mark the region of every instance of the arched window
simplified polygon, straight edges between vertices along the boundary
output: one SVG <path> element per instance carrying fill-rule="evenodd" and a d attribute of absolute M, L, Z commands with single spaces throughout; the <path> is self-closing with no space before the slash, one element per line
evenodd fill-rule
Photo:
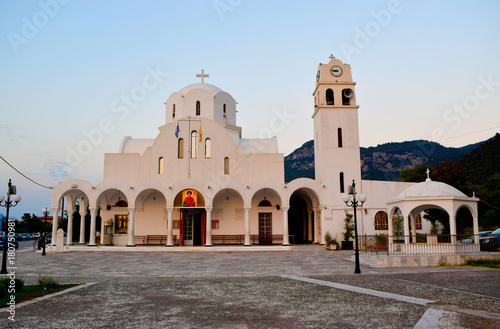
<path fill-rule="evenodd" d="M 375 218 L 375 230 L 388 230 L 388 220 L 387 213 L 384 212 L 384 211 L 380 211 L 376 213 Z"/>
<path fill-rule="evenodd" d="M 178 158 L 180 159 L 184 158 L 183 157 L 184 149 L 183 151 L 184 145 L 184 141 L 181 137 L 178 141 Z"/>
<path fill-rule="evenodd" d="M 420 214 L 416 216 L 415 221 L 416 229 L 418 230 L 422 230 L 422 218 Z"/>
<path fill-rule="evenodd" d="M 172 111 L 172 118 L 175 118 L 175 104 L 173 104 Z"/>
<path fill-rule="evenodd" d="M 326 104 L 329 105 L 334 105 L 334 93 L 332 89 L 327 89 L 326 92 Z"/>
<path fill-rule="evenodd" d="M 196 104 L 196 116 L 200 116 L 201 112 L 201 106 L 200 101 L 197 101 Z"/>
<path fill-rule="evenodd" d="M 345 190 L 344 185 L 344 173 L 342 172 L 340 172 L 339 177 L 340 189 L 340 193 L 344 193 Z"/>
<path fill-rule="evenodd" d="M 342 132 L 342 128 L 338 128 L 338 147 L 341 148 L 343 147 Z"/>
<path fill-rule="evenodd" d="M 164 158 L 162 157 L 159 158 L 158 169 L 158 174 L 162 175 L 164 172 Z"/>
<path fill-rule="evenodd" d="M 224 159 L 224 174 L 229 174 L 229 159 L 230 158 L 226 157 Z"/>
<path fill-rule="evenodd" d="M 211 158 L 211 139 L 209 138 L 208 137 L 205 141 L 205 158 L 207 159 Z"/>
<path fill-rule="evenodd" d="M 191 158 L 193 159 L 197 158 L 198 150 L 198 132 L 196 131 L 192 131 L 191 136 Z"/>
<path fill-rule="evenodd" d="M 223 104 L 223 116 L 225 119 L 226 115 L 226 104 Z"/>

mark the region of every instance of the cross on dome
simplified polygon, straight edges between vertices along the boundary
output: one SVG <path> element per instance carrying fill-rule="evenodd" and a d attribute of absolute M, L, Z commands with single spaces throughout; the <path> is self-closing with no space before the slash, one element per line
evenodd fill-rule
<path fill-rule="evenodd" d="M 335 58 L 332 53 L 329 58 L 330 58 L 330 60 L 336 59 Z"/>
<path fill-rule="evenodd" d="M 427 177 L 426 181 L 431 181 L 430 176 L 430 172 L 429 168 L 427 168 L 426 173 L 427 173 Z"/>
<path fill-rule="evenodd" d="M 208 74 L 204 74 L 204 69 L 202 69 L 201 72 L 201 74 L 197 74 L 196 77 L 201 78 L 201 83 L 204 83 L 204 79 L 205 77 L 208 78 L 209 76 Z"/>

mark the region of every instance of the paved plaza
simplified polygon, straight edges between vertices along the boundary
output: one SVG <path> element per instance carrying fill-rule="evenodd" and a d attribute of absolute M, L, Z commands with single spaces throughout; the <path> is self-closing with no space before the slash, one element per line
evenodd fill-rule
<path fill-rule="evenodd" d="M 57 296 L 16 308 L 16 322 L 9 321 L 7 312 L 0 313 L 0 328 L 269 328 L 500 328 L 500 271 L 467 267 L 388 268 L 361 266 L 362 275 L 355 275 L 350 251 L 327 251 L 319 246 L 295 246 L 291 248 L 261 249 L 257 247 L 183 251 L 163 247 L 142 249 L 137 247 L 130 251 L 119 251 L 104 247 L 95 248 L 81 247 L 62 253 L 49 252 L 45 257 L 22 246 L 16 256 L 16 275 L 29 283 L 36 282 L 38 275 L 51 275 L 62 283 L 88 283 L 80 288 Z"/>

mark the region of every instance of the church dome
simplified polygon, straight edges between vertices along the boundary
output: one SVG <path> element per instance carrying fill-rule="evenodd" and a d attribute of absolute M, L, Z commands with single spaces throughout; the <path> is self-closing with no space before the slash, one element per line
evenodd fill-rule
<path fill-rule="evenodd" d="M 180 90 L 180 93 L 184 95 L 195 89 L 201 89 L 209 91 L 212 95 L 215 95 L 223 91 L 219 87 L 206 83 L 196 83 L 187 86 Z"/>
<path fill-rule="evenodd" d="M 457 189 L 447 184 L 441 182 L 437 182 L 427 179 L 426 181 L 411 186 L 406 189 L 397 196 L 396 199 L 412 198 L 427 197 L 467 197 L 466 195 Z"/>

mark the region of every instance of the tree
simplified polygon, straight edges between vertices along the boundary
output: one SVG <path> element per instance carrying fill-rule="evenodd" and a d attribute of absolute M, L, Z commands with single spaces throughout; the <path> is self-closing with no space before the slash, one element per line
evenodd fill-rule
<path fill-rule="evenodd" d="M 404 218 L 402 214 L 400 209 L 398 208 L 394 213 L 392 218 L 393 226 L 393 235 L 397 235 L 401 236 L 404 235 Z"/>
<path fill-rule="evenodd" d="M 344 228 L 344 234 L 343 232 L 344 241 L 348 241 L 351 239 L 349 238 L 354 238 L 354 233 L 355 225 L 353 221 L 353 214 L 350 214 L 346 212 L 346 216 L 344 220 L 345 223 Z"/>
<path fill-rule="evenodd" d="M 465 194 L 470 196 L 472 194 L 469 185 L 467 184 L 468 180 L 466 173 L 464 169 L 457 161 L 449 162 L 447 160 L 435 166 L 434 170 L 431 174 L 432 180 L 445 183 L 454 187 L 459 190 Z"/>
<path fill-rule="evenodd" d="M 425 210 L 424 218 L 430 222 L 432 226 L 430 234 L 438 234 L 441 227 L 441 234 L 450 234 L 450 227 L 449 214 L 444 211 L 440 209 L 434 208 L 429 209 Z"/>
<path fill-rule="evenodd" d="M 29 213 L 24 213 L 22 217 L 21 216 L 21 221 L 17 224 L 16 231 L 18 233 L 23 233 L 42 232 L 43 230 L 43 222 L 42 220 L 36 218 L 38 217 L 34 214 L 30 215 Z"/>
<path fill-rule="evenodd" d="M 424 182 L 427 177 L 427 172 L 426 174 L 427 169 L 431 170 L 433 169 L 433 165 L 427 164 L 429 165 L 421 165 L 414 168 L 410 168 L 401 170 L 399 176 L 400 174 L 400 179 L 399 177 L 398 181 L 409 182 Z"/>

